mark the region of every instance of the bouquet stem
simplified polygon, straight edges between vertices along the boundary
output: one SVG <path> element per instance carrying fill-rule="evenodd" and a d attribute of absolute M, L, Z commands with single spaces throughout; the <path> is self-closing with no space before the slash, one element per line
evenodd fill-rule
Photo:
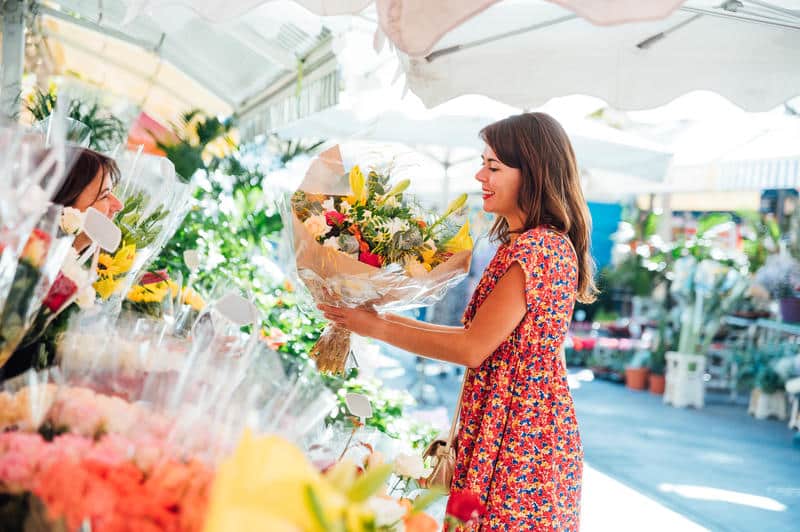
<path fill-rule="evenodd" d="M 319 339 L 310 351 L 310 357 L 315 360 L 319 371 L 328 373 L 339 374 L 343 374 L 351 346 L 350 341 L 350 331 L 346 329 L 333 325 L 328 325 L 323 332 Z"/>

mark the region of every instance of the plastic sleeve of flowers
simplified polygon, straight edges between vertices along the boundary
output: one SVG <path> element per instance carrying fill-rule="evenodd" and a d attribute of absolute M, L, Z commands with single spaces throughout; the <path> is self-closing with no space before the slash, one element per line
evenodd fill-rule
<path fill-rule="evenodd" d="M 117 221 L 123 233 L 123 245 L 133 244 L 136 246 L 134 259 L 128 270 L 121 275 L 114 277 L 119 280 L 111 297 L 103 305 L 107 314 L 116 316 L 121 308 L 122 301 L 133 286 L 140 273 L 144 270 L 177 229 L 191 207 L 191 184 L 183 183 L 176 177 L 173 164 L 167 158 L 146 154 L 126 152 L 119 157 L 120 167 L 127 169 L 120 187 L 123 203 L 136 207 L 128 211 L 123 210 Z"/>
<path fill-rule="evenodd" d="M 433 304 L 441 299 L 449 288 L 463 279 L 469 270 L 472 247 L 468 223 L 459 227 L 453 219 L 467 201 L 465 196 L 458 197 L 443 213 L 426 212 L 405 191 L 411 181 L 407 179 L 397 181 L 391 164 L 363 168 L 355 165 L 346 170 L 339 147 L 335 146 L 312 161 L 299 187 L 290 198 L 283 197 L 278 205 L 284 222 L 283 263 L 295 265 L 290 272 L 307 290 L 315 302 L 338 306 L 371 308 L 379 312 L 399 311 Z M 310 353 L 322 371 L 340 373 L 345 369 L 350 348 L 347 330 L 330 326 Z"/>
<path fill-rule="evenodd" d="M 0 403 L 3 407 L 0 411 L 0 432 L 13 427 L 25 431 L 36 431 L 42 425 L 56 398 L 61 380 L 57 367 L 50 370 L 38 371 L 30 370 L 12 379 L 4 381 L 2 386 L 3 390 L 0 394 Z"/>
<path fill-rule="evenodd" d="M 64 235 L 59 236 L 60 218 L 62 207 L 58 205 L 50 205 L 45 211 L 30 234 L 26 243 L 18 258 L 16 270 L 3 305 L 0 309 L 0 366 L 4 365 L 25 336 L 37 313 L 65 258 L 73 237 Z"/>

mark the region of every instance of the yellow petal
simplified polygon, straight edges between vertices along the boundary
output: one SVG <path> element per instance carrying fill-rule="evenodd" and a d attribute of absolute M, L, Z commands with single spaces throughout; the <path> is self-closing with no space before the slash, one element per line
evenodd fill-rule
<path fill-rule="evenodd" d="M 469 231 L 469 222 L 467 221 L 453 238 L 444 245 L 445 250 L 454 253 L 467 250 L 471 250 L 473 247 L 473 243 Z"/>
<path fill-rule="evenodd" d="M 119 282 L 110 277 L 106 277 L 108 278 L 103 278 L 95 282 L 93 286 L 98 295 L 103 299 L 108 299 L 114 292 Z"/>
<path fill-rule="evenodd" d="M 333 522 L 341 517 L 347 502 L 343 495 L 336 492 L 310 463 L 299 449 L 287 441 L 275 436 L 255 437 L 248 430 L 243 437 L 233 455 L 221 463 L 213 486 L 205 532 L 219 532 L 231 530 L 271 530 L 268 524 L 272 522 L 283 522 L 290 523 L 305 531 L 322 531 L 311 509 L 307 493 L 310 486 L 314 491 L 326 519 Z M 232 511 L 246 517 L 251 526 L 227 527 L 226 518 Z"/>
<path fill-rule="evenodd" d="M 365 179 L 358 165 L 355 165 L 351 170 L 349 176 L 349 181 L 351 190 L 356 201 L 364 204 L 366 201 Z"/>

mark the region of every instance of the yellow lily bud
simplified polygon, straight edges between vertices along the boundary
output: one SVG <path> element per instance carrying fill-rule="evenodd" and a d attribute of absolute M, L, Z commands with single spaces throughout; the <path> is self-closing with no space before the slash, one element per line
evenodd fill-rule
<path fill-rule="evenodd" d="M 389 198 L 400 194 L 406 190 L 410 185 L 410 179 L 405 179 L 396 184 L 388 193 L 383 196 L 382 202 L 384 202 Z"/>
<path fill-rule="evenodd" d="M 469 231 L 469 222 L 467 221 L 453 238 L 448 241 L 444 246 L 445 250 L 454 253 L 467 250 L 471 250 L 473 247 L 473 243 Z"/>
<path fill-rule="evenodd" d="M 465 204 L 467 199 L 467 193 L 463 193 L 452 201 L 443 217 L 446 218 L 458 210 L 462 208 Z"/>
<path fill-rule="evenodd" d="M 366 202 L 365 178 L 358 165 L 355 165 L 351 170 L 349 176 L 349 181 L 354 200 L 358 203 L 365 204 Z"/>

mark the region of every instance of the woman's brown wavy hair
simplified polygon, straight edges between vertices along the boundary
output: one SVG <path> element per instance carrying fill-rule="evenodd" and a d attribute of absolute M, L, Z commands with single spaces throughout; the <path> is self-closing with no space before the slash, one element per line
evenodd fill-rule
<path fill-rule="evenodd" d="M 568 236 L 576 252 L 579 269 L 577 300 L 588 304 L 596 299 L 597 289 L 594 281 L 595 265 L 590 253 L 591 217 L 582 191 L 580 176 L 571 142 L 561 125 L 552 117 L 543 113 L 525 113 L 509 117 L 489 125 L 480 131 L 480 137 L 495 153 L 504 165 L 521 170 L 522 180 L 518 203 L 525 216 L 524 227 L 512 229 L 516 232 L 529 230 L 541 226 L 550 226 Z M 510 240 L 510 229 L 505 218 L 499 217 L 490 232 L 493 239 L 506 243 Z"/>

